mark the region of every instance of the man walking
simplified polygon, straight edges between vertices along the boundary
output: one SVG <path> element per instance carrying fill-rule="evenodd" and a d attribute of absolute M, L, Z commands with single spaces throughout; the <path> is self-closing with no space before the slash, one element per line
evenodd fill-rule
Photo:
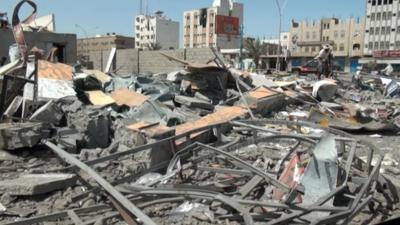
<path fill-rule="evenodd" d="M 317 61 L 318 59 L 318 79 L 321 79 L 321 75 L 325 75 L 326 77 L 330 77 L 333 71 L 332 70 L 332 66 L 333 56 L 331 48 L 329 44 L 326 45 L 325 44 L 319 53 L 315 58 Z"/>

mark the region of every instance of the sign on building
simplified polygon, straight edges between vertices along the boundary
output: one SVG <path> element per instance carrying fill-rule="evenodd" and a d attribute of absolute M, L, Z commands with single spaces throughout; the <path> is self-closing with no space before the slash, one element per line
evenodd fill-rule
<path fill-rule="evenodd" d="M 389 51 L 374 51 L 373 53 L 373 57 L 376 58 L 396 58 L 400 57 L 400 50 L 393 50 Z"/>
<path fill-rule="evenodd" d="M 235 17 L 218 15 L 216 17 L 216 33 L 218 34 L 235 35 L 239 35 L 240 33 L 240 31 L 239 18 Z"/>

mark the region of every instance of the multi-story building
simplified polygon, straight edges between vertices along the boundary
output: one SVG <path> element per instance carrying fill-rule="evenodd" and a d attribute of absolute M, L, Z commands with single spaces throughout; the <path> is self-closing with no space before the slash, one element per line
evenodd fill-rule
<path fill-rule="evenodd" d="M 240 48 L 241 34 L 241 26 L 243 22 L 243 4 L 234 2 L 231 0 L 214 0 L 212 7 L 183 12 L 183 35 L 184 47 L 187 48 L 216 47 L 220 49 L 236 49 Z"/>
<path fill-rule="evenodd" d="M 266 69 L 271 69 L 276 68 L 278 58 L 280 58 L 280 64 L 281 70 L 285 70 L 287 67 L 287 59 L 289 51 L 290 32 L 282 32 L 280 35 L 280 39 L 278 38 L 273 38 L 265 39 L 264 38 L 263 43 L 267 44 L 267 47 L 268 51 L 262 58 L 263 62 L 266 66 L 265 70 Z M 279 43 L 281 47 L 279 48 Z M 272 53 L 271 51 L 272 48 Z M 280 50 L 280 55 L 279 53 Z"/>
<path fill-rule="evenodd" d="M 121 49 L 125 49 L 134 48 L 135 44 L 135 38 L 118 35 L 114 33 L 108 33 L 105 35 L 98 35 L 95 37 L 86 38 L 82 38 L 77 40 L 77 53 L 78 59 L 88 67 L 93 68 L 95 64 L 97 69 L 104 68 L 103 62 L 110 52 L 112 48 Z"/>
<path fill-rule="evenodd" d="M 389 62 L 393 63 L 400 64 L 400 60 L 398 60 L 400 56 L 400 4 L 398 0 L 367 0 L 366 14 L 365 39 L 365 47 L 363 48 L 365 56 L 369 57 L 373 56 L 374 60 L 378 60 L 378 63 L 385 63 Z M 367 57 L 364 61 L 368 61 Z"/>
<path fill-rule="evenodd" d="M 158 11 L 153 15 L 149 16 L 145 15 L 140 15 L 136 16 L 135 21 L 135 36 L 136 40 L 135 47 L 143 49 L 175 49 L 179 48 L 179 23 L 171 20 L 164 16 L 162 12 Z"/>
<path fill-rule="evenodd" d="M 299 66 L 310 60 L 316 56 L 324 44 L 329 44 L 332 46 L 335 62 L 341 66 L 347 72 L 356 70 L 360 59 L 363 55 L 364 43 L 364 36 L 365 20 L 350 18 L 344 21 L 334 18 L 325 18 L 318 21 L 311 22 L 307 21 L 295 22 L 293 20 L 290 28 L 290 37 L 288 53 L 289 57 L 288 68 Z"/>

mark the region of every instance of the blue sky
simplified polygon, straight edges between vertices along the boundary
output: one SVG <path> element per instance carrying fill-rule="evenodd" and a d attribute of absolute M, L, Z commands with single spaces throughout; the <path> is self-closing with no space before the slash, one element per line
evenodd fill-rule
<path fill-rule="evenodd" d="M 133 18 L 139 11 L 139 0 L 35 0 L 38 6 L 38 14 L 42 16 L 53 12 L 56 16 L 57 32 L 77 33 L 80 38 L 85 36 L 83 29 L 91 36 L 98 34 L 104 34 L 108 32 L 113 32 L 124 35 L 133 36 Z M 286 31 L 292 19 L 298 20 L 305 19 L 313 20 L 325 16 L 325 17 L 334 16 L 341 18 L 345 18 L 350 16 L 357 17 L 361 17 L 365 15 L 365 8 L 366 0 L 288 0 L 284 10 L 284 16 L 283 27 Z M 278 11 L 274 0 L 236 0 L 245 4 L 245 35 L 256 37 L 266 38 L 278 36 Z M 183 12 L 190 9 L 207 7 L 212 4 L 212 0 L 149 0 L 149 12 L 161 10 L 169 17 L 180 22 L 182 22 Z M 0 11 L 7 12 L 10 19 L 14 5 L 19 1 L 16 0 L 0 0 Z M 23 8 L 22 13 L 27 13 L 26 8 Z"/>

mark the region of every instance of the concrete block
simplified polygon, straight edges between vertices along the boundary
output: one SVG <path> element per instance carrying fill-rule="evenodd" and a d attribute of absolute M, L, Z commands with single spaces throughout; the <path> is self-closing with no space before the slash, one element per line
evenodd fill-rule
<path fill-rule="evenodd" d="M 191 97 L 183 96 L 176 96 L 175 99 L 176 102 L 189 107 L 200 108 L 209 110 L 213 110 L 214 108 L 214 104 L 213 106 L 210 102 L 200 99 Z"/>
<path fill-rule="evenodd" d="M 63 113 L 61 108 L 53 101 L 49 101 L 35 112 L 30 118 L 30 120 L 34 121 L 43 122 L 48 122 L 56 125 L 60 125 L 59 124 L 64 114 Z"/>
<path fill-rule="evenodd" d="M 245 99 L 250 108 L 255 112 L 259 113 L 264 116 L 264 115 L 268 115 L 271 112 L 277 111 L 281 109 L 285 106 L 285 95 L 280 93 L 274 92 L 270 90 L 263 87 L 261 87 L 256 89 L 245 94 Z M 240 101 L 239 105 L 246 108 L 246 104 L 242 101 Z"/>
<path fill-rule="evenodd" d="M 0 124 L 0 149 L 8 150 L 12 150 L 25 147 L 32 147 L 36 145 L 41 139 L 49 137 L 50 130 L 47 124 L 41 123 L 34 123 L 28 122 L 26 123 L 4 123 Z"/>
<path fill-rule="evenodd" d="M 57 142 L 59 146 L 65 150 L 70 153 L 77 153 L 77 149 L 83 144 L 84 139 L 82 133 L 81 133 L 77 130 L 73 128 L 63 127 L 65 128 L 59 128 L 57 131 Z"/>
<path fill-rule="evenodd" d="M 28 175 L 23 175 L 18 178 L 11 180 L 6 180 L 0 181 L 0 193 L 6 193 L 10 195 L 23 196 L 38 195 L 73 186 L 76 183 L 77 179 L 76 175 L 72 174 L 26 174 Z"/>

